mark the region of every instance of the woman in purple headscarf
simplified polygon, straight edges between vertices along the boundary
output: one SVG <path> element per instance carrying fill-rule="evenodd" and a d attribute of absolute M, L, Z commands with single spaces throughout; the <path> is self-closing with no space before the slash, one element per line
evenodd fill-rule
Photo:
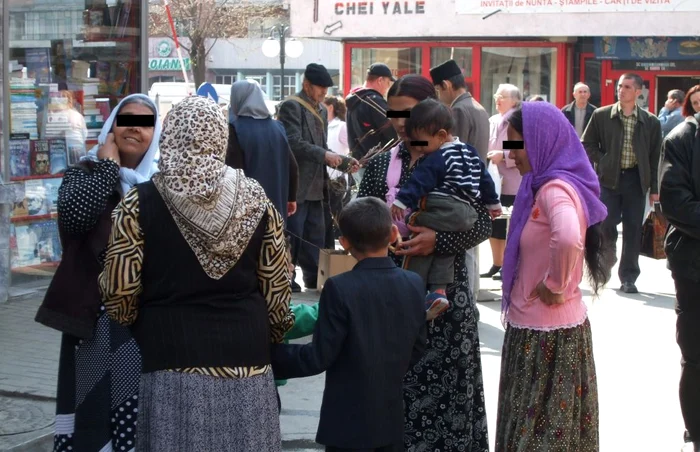
<path fill-rule="evenodd" d="M 503 270 L 503 313 L 506 330 L 503 348 L 495 451 L 539 451 L 570 450 L 579 452 L 598 451 L 598 395 L 590 325 L 580 288 L 585 260 L 594 294 L 609 280 L 613 262 L 612 249 L 604 243 L 600 225 L 607 215 L 606 207 L 600 202 L 598 180 L 574 129 L 565 117 L 554 105 L 543 102 L 524 103 L 509 119 L 508 139 L 523 142 L 522 149 L 512 149 L 509 156 L 523 177 L 516 199 L 507 242 Z"/>

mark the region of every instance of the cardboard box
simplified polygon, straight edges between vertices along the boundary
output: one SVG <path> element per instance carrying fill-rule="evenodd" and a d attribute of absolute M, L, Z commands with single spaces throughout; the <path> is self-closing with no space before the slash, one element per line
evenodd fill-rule
<path fill-rule="evenodd" d="M 357 263 L 357 260 L 349 254 L 341 250 L 320 249 L 317 283 L 317 290 L 321 291 L 326 280 L 331 277 L 352 270 Z"/>

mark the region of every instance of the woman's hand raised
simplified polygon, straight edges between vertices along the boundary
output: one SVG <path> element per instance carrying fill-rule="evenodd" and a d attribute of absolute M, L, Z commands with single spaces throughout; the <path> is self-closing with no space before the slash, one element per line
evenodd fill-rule
<path fill-rule="evenodd" d="M 416 235 L 411 239 L 401 243 L 395 254 L 399 256 L 426 256 L 431 254 L 435 251 L 436 237 L 436 233 L 434 230 L 424 227 L 407 225 L 410 231 Z"/>
<path fill-rule="evenodd" d="M 109 133 L 106 138 L 105 143 L 98 148 L 97 157 L 100 159 L 110 159 L 114 160 L 118 164 L 120 164 L 119 150 L 117 146 L 115 141 L 115 137 L 113 133 Z"/>

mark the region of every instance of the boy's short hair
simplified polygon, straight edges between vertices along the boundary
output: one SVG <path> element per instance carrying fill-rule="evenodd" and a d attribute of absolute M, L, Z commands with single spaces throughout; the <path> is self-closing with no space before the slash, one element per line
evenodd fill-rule
<path fill-rule="evenodd" d="M 455 124 L 450 109 L 440 102 L 433 99 L 425 99 L 417 104 L 410 112 L 410 116 L 405 123 L 405 132 L 407 136 L 413 138 L 416 132 L 422 131 L 432 136 L 442 129 L 450 133 Z"/>
<path fill-rule="evenodd" d="M 377 198 L 371 197 L 364 197 L 353 200 L 344 207 L 338 217 L 338 225 L 342 236 L 349 241 L 352 248 L 362 253 L 382 250 L 388 248 L 391 237 L 392 221 L 390 211 L 386 204 Z"/>

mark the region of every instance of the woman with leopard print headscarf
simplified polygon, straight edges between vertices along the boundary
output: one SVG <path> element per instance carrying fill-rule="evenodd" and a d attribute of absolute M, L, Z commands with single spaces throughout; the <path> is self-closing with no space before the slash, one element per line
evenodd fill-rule
<path fill-rule="evenodd" d="M 228 135 L 228 122 L 217 105 L 207 98 L 189 97 L 177 104 L 165 118 L 160 143 L 159 173 L 151 181 L 138 185 L 127 194 L 116 209 L 100 285 L 109 315 L 120 324 L 130 325 L 143 356 L 138 419 L 137 449 L 141 451 L 179 450 L 278 451 L 282 449 L 276 395 L 270 363 L 270 343 L 279 342 L 295 321 L 289 307 L 291 292 L 287 277 L 282 219 L 258 183 L 224 164 Z"/>

